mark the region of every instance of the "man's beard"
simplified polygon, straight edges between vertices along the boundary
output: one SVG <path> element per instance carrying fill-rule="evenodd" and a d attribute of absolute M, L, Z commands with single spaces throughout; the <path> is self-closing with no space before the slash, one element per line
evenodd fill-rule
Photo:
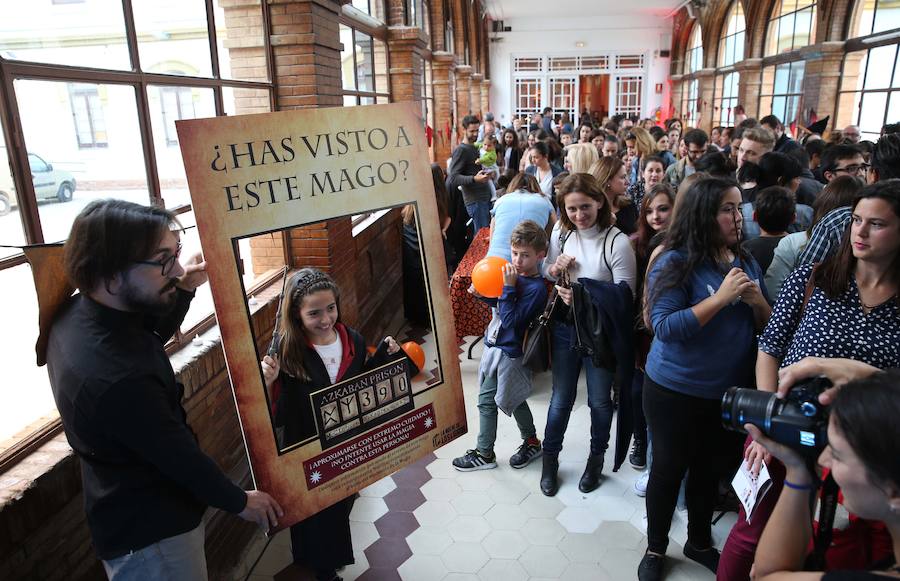
<path fill-rule="evenodd" d="M 174 309 L 177 301 L 177 291 L 173 291 L 177 280 L 173 278 L 164 288 L 154 294 L 144 288 L 136 287 L 129 281 L 121 288 L 119 295 L 123 303 L 130 311 L 139 312 L 150 315 L 166 315 Z"/>

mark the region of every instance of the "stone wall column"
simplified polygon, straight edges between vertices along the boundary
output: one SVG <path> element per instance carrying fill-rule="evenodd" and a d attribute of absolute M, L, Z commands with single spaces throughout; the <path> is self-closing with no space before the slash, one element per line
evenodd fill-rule
<path fill-rule="evenodd" d="M 490 89 L 492 83 L 490 79 L 483 79 L 481 85 L 481 109 L 484 114 L 490 111 Z"/>
<path fill-rule="evenodd" d="M 759 118 L 759 100 L 761 92 L 761 80 L 762 59 L 756 58 L 745 60 L 735 64 L 735 68 L 740 74 L 738 96 L 738 104 L 743 106 L 745 113 L 748 117 Z"/>
<path fill-rule="evenodd" d="M 390 53 L 390 73 L 392 102 L 415 101 L 421 103 L 424 93 L 424 77 L 425 65 L 424 54 L 427 48 L 427 38 L 424 31 L 418 27 L 392 26 L 388 28 L 388 49 Z"/>
<path fill-rule="evenodd" d="M 714 95 L 715 69 L 707 68 L 697 72 L 696 75 L 699 81 L 698 98 L 700 102 L 699 107 L 699 122 L 695 125 L 709 134 L 714 124 L 715 110 Z"/>
<path fill-rule="evenodd" d="M 470 90 L 469 107 L 473 114 L 479 117 L 480 120 L 483 116 L 482 105 L 481 86 L 482 88 L 483 75 L 479 73 L 472 73 L 470 80 Z"/>
<path fill-rule="evenodd" d="M 470 78 L 472 75 L 472 67 L 468 65 L 458 65 L 456 68 L 456 93 L 457 105 L 456 116 L 457 124 L 459 124 L 464 116 L 469 115 L 472 109 L 470 102 Z"/>
<path fill-rule="evenodd" d="M 453 87 L 456 64 L 456 59 L 451 52 L 432 52 L 432 70 L 433 78 L 435 131 L 434 136 L 434 159 L 446 169 L 446 160 L 450 157 L 453 148 L 456 144 L 454 137 L 457 124 L 453 104 L 455 96 Z"/>

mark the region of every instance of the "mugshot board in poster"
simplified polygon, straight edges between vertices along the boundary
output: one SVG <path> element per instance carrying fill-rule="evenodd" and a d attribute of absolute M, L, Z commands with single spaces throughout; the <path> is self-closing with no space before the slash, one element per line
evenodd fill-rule
<path fill-rule="evenodd" d="M 443 244 L 422 122 L 414 105 L 397 104 L 284 112 L 177 122 L 179 137 L 227 363 L 255 485 L 273 495 L 287 512 L 279 525 L 288 526 L 415 461 L 465 432 L 465 414 L 443 253 Z M 411 289 L 421 289 L 426 321 L 413 324 L 404 315 L 402 296 Z M 320 331 L 340 339 L 342 350 L 329 371 L 328 355 L 315 350 L 310 338 Z M 305 319 L 310 291 L 325 302 L 318 308 L 321 324 Z M 404 252 L 404 235 L 411 227 L 417 239 L 418 252 Z M 334 285 L 331 295 L 320 288 L 327 278 Z"/>

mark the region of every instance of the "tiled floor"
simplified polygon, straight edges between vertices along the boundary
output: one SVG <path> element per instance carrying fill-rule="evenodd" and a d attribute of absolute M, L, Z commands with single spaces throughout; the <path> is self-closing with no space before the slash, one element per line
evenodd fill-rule
<path fill-rule="evenodd" d="M 632 484 L 640 474 L 626 463 L 617 473 L 611 472 L 611 445 L 601 487 L 588 495 L 578 491 L 577 484 L 588 453 L 589 416 L 583 387 L 579 391 L 560 461 L 561 487 L 556 497 L 546 497 L 539 491 L 540 459 L 520 471 L 509 467 L 507 460 L 521 442 L 514 421 L 501 415 L 496 450 L 500 464 L 497 469 L 465 473 L 455 471 L 449 461 L 473 445 L 478 426 L 476 374 L 481 345 L 475 347 L 472 361 L 465 358 L 469 337 L 460 356 L 470 433 L 436 451 L 433 455 L 363 490 L 351 516 L 356 563 L 340 572 L 344 580 L 460 581 L 464 580 L 513 581 L 553 579 L 598 581 L 636 579 L 636 568 L 646 546 L 643 499 L 633 495 Z M 681 556 L 681 548 L 686 539 L 686 513 L 676 512 L 672 528 L 666 579 L 673 581 L 713 580 L 712 573 Z M 289 534 L 285 531 L 276 536 L 249 579 L 256 581 L 287 581 L 298 577 L 285 569 L 291 561 Z M 537 376 L 533 396 L 529 399 L 538 429 L 542 434 L 550 395 L 550 373 Z M 737 515 L 729 513 L 713 529 L 716 546 L 721 547 Z M 430 361 L 434 356 L 426 341 L 425 350 Z"/>

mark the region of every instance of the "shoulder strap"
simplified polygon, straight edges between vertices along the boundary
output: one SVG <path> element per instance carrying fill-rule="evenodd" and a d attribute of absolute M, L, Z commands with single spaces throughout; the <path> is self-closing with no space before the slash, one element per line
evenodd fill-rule
<path fill-rule="evenodd" d="M 609 236 L 609 233 L 612 228 L 611 226 L 607 231 L 603 243 L 602 255 L 604 262 L 612 278 L 612 271 L 607 255 L 607 240 Z M 615 244 L 616 238 L 623 233 L 620 229 L 613 237 L 611 244 Z"/>
<path fill-rule="evenodd" d="M 559 238 L 560 254 L 563 254 L 564 247 L 565 243 L 569 237 L 573 232 L 568 230 L 560 226 Z"/>
<path fill-rule="evenodd" d="M 820 263 L 815 263 L 812 268 L 810 275 L 805 287 L 804 295 L 800 311 L 800 318 L 802 319 L 805 309 L 815 289 L 815 273 Z"/>

